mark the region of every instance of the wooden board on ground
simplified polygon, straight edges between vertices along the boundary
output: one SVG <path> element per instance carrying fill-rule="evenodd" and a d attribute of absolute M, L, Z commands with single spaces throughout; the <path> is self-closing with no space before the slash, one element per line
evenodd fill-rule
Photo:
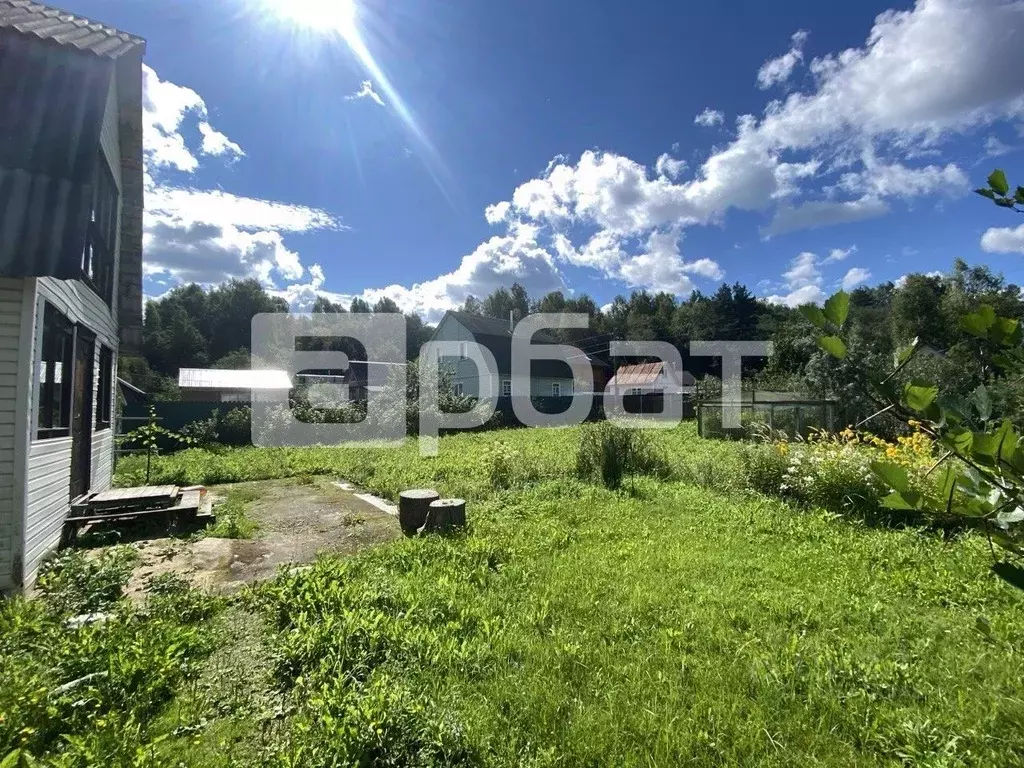
<path fill-rule="evenodd" d="M 211 517 L 212 500 L 201 486 L 195 486 L 180 490 L 174 486 L 161 487 L 174 489 L 171 505 L 163 505 L 163 495 L 153 497 L 160 503 L 156 506 L 130 506 L 113 507 L 93 506 L 91 497 L 75 510 L 75 514 L 67 520 L 67 524 L 75 529 L 94 524 L 118 521 L 130 522 L 137 519 L 161 516 L 168 524 L 186 522 L 205 516 Z"/>
<path fill-rule="evenodd" d="M 93 511 L 127 508 L 150 509 L 167 508 L 172 506 L 178 498 L 179 487 L 172 485 L 111 489 L 87 496 L 75 505 L 77 511 L 87 510 L 86 514 Z"/>

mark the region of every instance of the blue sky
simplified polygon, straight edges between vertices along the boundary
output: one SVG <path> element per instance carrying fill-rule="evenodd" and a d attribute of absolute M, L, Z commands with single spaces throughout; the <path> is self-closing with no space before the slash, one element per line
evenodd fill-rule
<path fill-rule="evenodd" d="M 911 271 L 947 270 L 955 257 L 987 264 L 1024 284 L 1024 225 L 969 192 L 998 164 L 1014 179 L 1024 179 L 1024 4 L 1016 0 L 920 0 L 916 3 L 730 2 L 694 3 L 522 0 L 503 4 L 469 0 L 356 0 L 355 33 L 325 0 L 64 0 L 65 8 L 147 37 L 146 106 L 147 193 L 145 294 L 155 297 L 184 281 L 213 284 L 235 276 L 255 276 L 302 310 L 318 292 L 339 299 L 387 296 L 428 317 L 518 279 L 537 297 L 548 290 L 586 291 L 601 304 L 631 290 L 712 291 L 722 279 L 743 282 L 771 301 L 818 300 L 838 286 L 894 280 Z M 307 12 L 301 24 L 284 10 L 286 2 Z"/>

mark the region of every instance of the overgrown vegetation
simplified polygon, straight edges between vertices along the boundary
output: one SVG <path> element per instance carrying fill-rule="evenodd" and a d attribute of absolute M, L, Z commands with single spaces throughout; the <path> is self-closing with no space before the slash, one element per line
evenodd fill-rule
<path fill-rule="evenodd" d="M 407 540 L 347 561 L 327 559 L 261 589 L 260 602 L 273 621 L 277 675 L 295 708 L 276 758 L 287 764 L 499 765 L 875 765 L 1011 765 L 1024 760 L 1018 737 L 1024 718 L 1017 682 L 1024 669 L 1015 651 L 1024 635 L 1020 593 L 988 572 L 985 539 L 970 535 L 952 541 L 917 529 L 867 526 L 820 510 L 744 493 L 742 445 L 698 440 L 690 427 L 646 437 L 662 445 L 681 483 L 638 474 L 631 494 L 606 490 L 599 472 L 587 483 L 576 479 L 572 448 L 597 439 L 589 430 L 507 432 L 489 453 L 475 450 L 494 435 L 444 437 L 438 459 L 418 459 L 412 451 L 380 451 L 359 464 L 350 456 L 345 476 L 383 494 L 428 482 L 445 494 L 471 498 L 471 535 L 447 540 Z M 720 491 L 690 484 L 702 465 L 722 467 Z M 885 452 L 859 444 L 792 446 L 789 450 Z"/>
<path fill-rule="evenodd" d="M 121 596 L 135 556 L 128 548 L 115 548 L 96 558 L 76 550 L 52 560 L 40 578 L 41 598 L 29 601 L 21 597 L 0 602 L 0 759 L 29 766 L 34 758 L 49 766 L 150 765 L 161 736 L 151 732 L 151 726 L 183 681 L 188 680 L 215 642 L 205 623 L 220 606 L 217 601 L 164 578 L 144 604 L 135 606 Z"/>
<path fill-rule="evenodd" d="M 581 428 L 579 445 L 576 456 L 576 474 L 580 479 L 600 481 L 609 490 L 617 490 L 627 475 L 650 475 L 667 479 L 671 473 L 667 459 L 655 442 L 651 432 L 623 427 L 607 422 L 602 422 L 595 425 L 588 425 Z"/>
<path fill-rule="evenodd" d="M 215 508 L 216 518 L 214 523 L 206 528 L 205 535 L 216 538 L 237 539 L 249 539 L 258 529 L 258 524 L 246 514 L 246 507 L 258 498 L 258 492 L 251 488 L 233 488 L 228 490 L 225 500 Z"/>
<path fill-rule="evenodd" d="M 402 448 L 192 449 L 153 460 L 154 479 L 181 483 L 332 474 L 393 499 L 403 488 L 427 486 L 470 500 L 470 533 L 446 539 L 408 539 L 348 560 L 328 558 L 258 589 L 250 606 L 273 627 L 261 656 L 273 660 L 272 683 L 280 691 L 243 718 L 238 696 L 191 693 L 190 685 L 159 723 L 180 733 L 156 751 L 191 765 L 453 765 L 873 765 L 1011 765 L 1023 763 L 1020 643 L 1024 640 L 1020 592 L 990 573 L 986 538 L 971 532 L 952 538 L 911 526 L 891 527 L 879 500 L 888 492 L 865 467 L 882 456 L 922 482 L 936 452 L 931 440 L 911 435 L 889 444 L 861 432 L 803 442 L 768 440 L 758 445 L 700 440 L 688 423 L 675 430 L 621 434 L 604 424 L 564 430 L 522 430 L 443 437 L 439 457 L 421 460 L 412 441 Z M 602 468 L 606 450 L 622 470 L 629 493 L 607 489 Z M 632 467 L 624 459 L 623 440 L 636 441 L 658 458 Z M 121 479 L 141 470 L 141 457 L 128 457 L 118 469 Z M 578 455 L 593 457 L 585 477 L 577 477 Z M 227 707 L 224 715 L 206 721 L 208 707 Z M 810 482 L 793 476 L 804 465 Z"/>

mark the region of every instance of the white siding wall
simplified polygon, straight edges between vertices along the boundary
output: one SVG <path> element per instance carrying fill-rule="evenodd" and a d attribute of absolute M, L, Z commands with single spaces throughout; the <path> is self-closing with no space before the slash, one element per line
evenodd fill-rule
<path fill-rule="evenodd" d="M 32 584 L 44 556 L 59 544 L 64 521 L 69 510 L 72 443 L 70 437 L 39 441 L 36 435 L 36 405 L 39 382 L 38 365 L 31 366 L 31 385 L 28 389 L 27 426 L 30 439 L 25 484 L 25 516 L 22 541 L 25 585 Z M 25 358 L 37 361 L 42 339 L 42 320 L 45 302 L 50 303 L 73 323 L 81 324 L 96 335 L 93 388 L 93 427 L 95 431 L 95 413 L 98 407 L 99 353 L 101 344 L 113 350 L 115 363 L 118 345 L 117 309 L 117 280 L 115 276 L 113 307 L 108 306 L 88 285 L 79 281 L 62 281 L 51 278 L 39 278 L 36 282 L 36 296 L 31 351 Z M 112 82 L 101 134 L 101 146 L 120 191 L 120 158 L 115 83 Z M 93 433 L 91 490 L 102 490 L 111 486 L 113 443 L 112 429 Z M 114 243 L 114 254 L 118 252 L 120 243 Z M 117 208 L 120 216 L 120 194 Z"/>
<path fill-rule="evenodd" d="M 0 591 L 10 591 L 15 585 L 15 562 L 20 531 L 20 518 L 16 510 L 20 508 L 16 501 L 20 494 L 22 484 L 16 448 L 19 443 L 24 450 L 24 429 L 15 429 L 18 420 L 18 375 L 25 360 L 21 355 L 22 319 L 26 281 L 21 279 L 0 278 Z"/>

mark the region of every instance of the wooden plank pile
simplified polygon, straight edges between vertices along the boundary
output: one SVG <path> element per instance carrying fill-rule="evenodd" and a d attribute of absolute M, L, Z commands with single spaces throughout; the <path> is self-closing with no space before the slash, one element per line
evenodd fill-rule
<path fill-rule="evenodd" d="M 170 485 L 112 489 L 105 491 L 89 493 L 73 501 L 66 525 L 72 536 L 85 527 L 99 524 L 115 522 L 130 522 L 142 519 L 157 519 L 168 526 L 187 524 L 203 518 L 213 519 L 211 501 L 204 486 L 181 487 Z"/>

